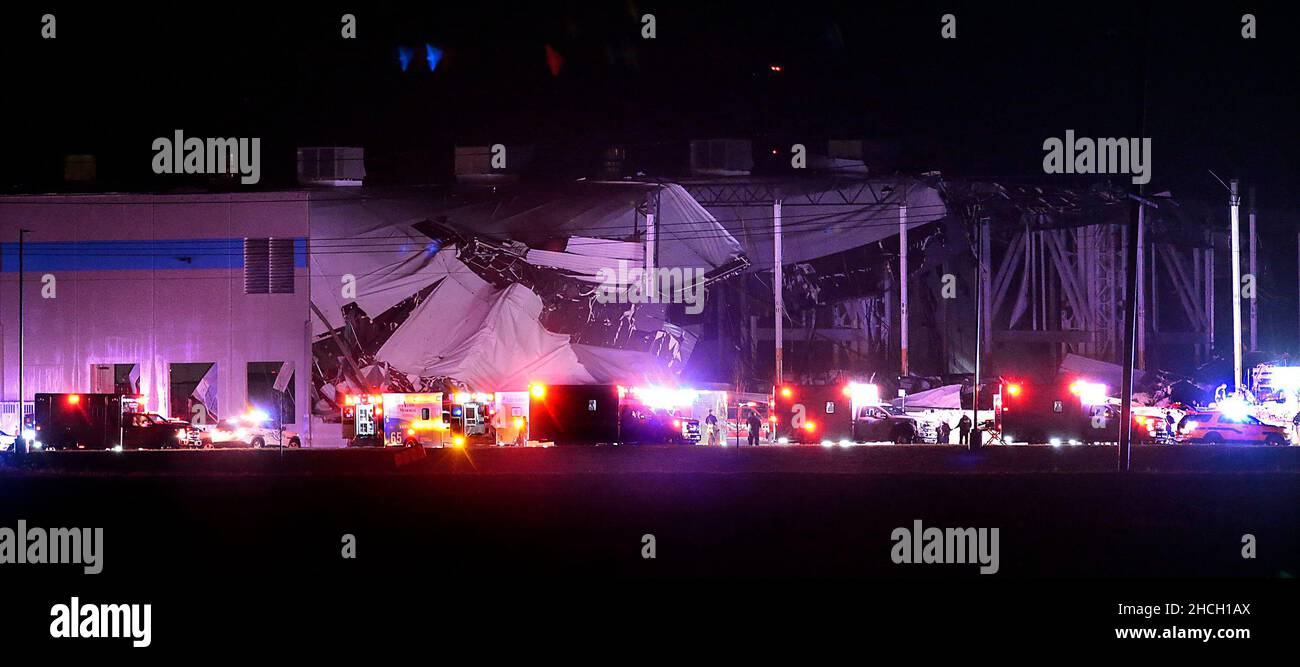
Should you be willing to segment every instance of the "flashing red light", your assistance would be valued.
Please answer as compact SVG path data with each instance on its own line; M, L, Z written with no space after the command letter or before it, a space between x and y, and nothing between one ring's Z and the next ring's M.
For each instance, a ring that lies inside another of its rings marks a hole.
M1012 383L1007 385L1007 392L1009 396L1015 397L1021 394L1022 389L1021 385L1016 383Z
M378 415L382 415L383 413L383 408L380 406L376 406L375 410L375 414Z
M72 394L67 397L68 404L73 405L78 404L80 400L80 396L76 394Z
M769 66L770 71L779 73L783 71L783 66L777 64L773 64Z
M776 423L778 418L774 415L768 417L768 419L770 423Z
M675 428L680 428L681 426L681 420L677 419L674 419L673 424Z
M781 395L788 398L792 396L792 389L789 387L783 387L781 391Z
M815 430L816 427L814 421L806 421L803 428L807 431L811 432Z
M545 397L546 389L544 385L536 384L531 387L530 391L532 396L539 399Z

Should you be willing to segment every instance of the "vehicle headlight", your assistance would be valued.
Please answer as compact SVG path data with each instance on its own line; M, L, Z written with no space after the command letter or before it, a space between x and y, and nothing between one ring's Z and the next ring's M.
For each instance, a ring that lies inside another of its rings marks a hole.
M176 437L180 440L186 440L188 437L188 430L182 428L177 431Z
M23 432L23 439L29 442L35 441L36 437L35 431L31 429L25 429Z

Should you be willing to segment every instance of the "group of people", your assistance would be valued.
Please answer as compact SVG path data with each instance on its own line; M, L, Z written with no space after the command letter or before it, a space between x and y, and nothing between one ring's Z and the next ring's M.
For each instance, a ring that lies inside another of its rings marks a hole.
M722 437L718 419L713 410L709 410L704 422L707 445L719 445ZM756 411L750 410L746 419L746 424L748 432L747 444L756 446L760 444L760 438L763 422Z
M959 440L958 444L965 445L969 443L970 432L972 431L973 423L968 415L963 414L957 424L957 429L959 436ZM949 444L951 440L952 427L945 421L940 421L937 430L937 444Z

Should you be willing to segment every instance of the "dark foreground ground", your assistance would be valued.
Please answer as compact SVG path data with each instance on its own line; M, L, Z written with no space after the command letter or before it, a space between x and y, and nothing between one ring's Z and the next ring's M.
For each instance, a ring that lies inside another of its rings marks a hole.
M316 614L344 625L385 615L382 609L342 611L329 606L353 595L401 594L406 601L446 600L529 598L518 604L558 603L584 586L607 580L728 580L853 578L858 588L821 589L826 595L850 594L865 614L882 610L863 601L890 599L900 585L935 592L936 579L965 587L965 601L1002 596L1010 587L1041 597L1060 584L1069 590L1047 597L1059 613L1076 613L1070 595L1093 594L1091 620L1103 631L1126 590L1153 603L1207 597L1230 602L1276 584L1295 594L1292 577L1300 573L1300 448L1138 448L1133 473L1113 473L1114 448L1017 447L967 454L953 447L905 447L709 449L657 447L636 448L431 451L422 459L401 464L395 451L74 452L36 457L0 470L0 527L14 528L20 518L38 527L104 527L104 573L90 577L73 566L0 566L0 584L23 584L33 605L84 591L125 591L163 596L199 590L253 616L270 595L308 596L318 608L293 611L299 624ZM927 527L999 529L998 573L979 576L976 564L894 564L891 532L919 520ZM1172 582L1161 593L1126 585L1152 578ZM341 557L344 535L356 537L356 559ZM1242 558L1243 535L1256 544L1255 558ZM642 557L647 534L654 536L655 558ZM1044 623L1032 609L1024 609L1019 622ZM725 599L735 602L755 593L749 586ZM665 588L640 588L638 595L663 596ZM535 593L539 580L560 586Z

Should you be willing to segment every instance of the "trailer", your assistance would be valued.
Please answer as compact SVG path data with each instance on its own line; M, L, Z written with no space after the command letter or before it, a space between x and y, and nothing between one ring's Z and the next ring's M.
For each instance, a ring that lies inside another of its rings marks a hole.
M643 387L627 387L612 384L594 385L547 385L536 383L529 386L529 438L534 441L568 445L581 444L698 444L702 437L700 419L694 415L697 401L708 412L710 400L700 401L700 392L692 389L651 386Z
M1079 444L1118 441L1120 419L1118 406L1112 405L1106 386L1081 377L1066 376L1049 383L1038 383L1004 378L994 398L996 420L1004 442L1022 442L1034 444ZM1134 413L1134 441L1153 441L1157 433L1146 422L1145 416Z
M563 445L582 444L612 444L620 442L620 393L618 385L547 385L536 383L529 386L530 437L535 440Z
M774 389L772 401L772 412L776 441L781 444L814 444L824 442L852 441L854 437L854 426L853 385L804 385L786 384Z

